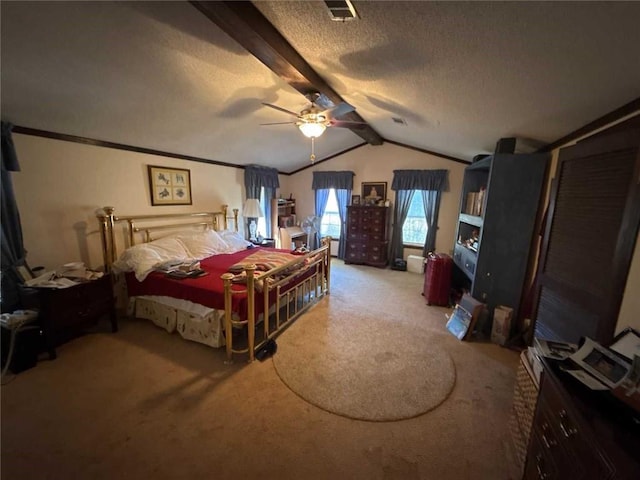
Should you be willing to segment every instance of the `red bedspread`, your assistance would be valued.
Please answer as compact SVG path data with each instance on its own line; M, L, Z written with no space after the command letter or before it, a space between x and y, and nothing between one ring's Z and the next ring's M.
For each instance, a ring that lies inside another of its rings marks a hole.
M221 254L209 257L201 261L201 268L209 274L198 278L173 279L160 272L151 272L143 282L139 282L132 273L127 273L126 278L127 287L129 296L150 295L159 295L188 300L215 309L224 309L224 287L221 275L228 272L229 267L241 261L246 257L256 252L259 248L253 248L230 254ZM245 318L247 311L247 299L246 294L232 295L232 310ZM255 292L256 314L262 313L263 308L263 297L261 293ZM232 285L233 290L244 290L246 285ZM285 250L266 249L274 251L290 252Z

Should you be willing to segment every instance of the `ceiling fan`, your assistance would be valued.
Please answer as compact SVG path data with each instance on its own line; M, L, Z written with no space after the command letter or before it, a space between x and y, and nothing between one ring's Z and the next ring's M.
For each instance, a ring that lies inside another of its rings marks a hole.
M327 127L360 128L364 128L367 122L361 122L336 119L346 114L355 111L355 108L346 102L341 102L335 106L325 95L318 93L306 95L311 104L298 113L283 108L275 105L263 102L263 105L288 114L296 118L295 120L287 122L280 122L264 123L260 125L278 125L293 124L297 126L304 135L312 140L312 147L311 160L313 164L315 159L314 148L314 139L322 135ZM326 107L323 110L319 105Z

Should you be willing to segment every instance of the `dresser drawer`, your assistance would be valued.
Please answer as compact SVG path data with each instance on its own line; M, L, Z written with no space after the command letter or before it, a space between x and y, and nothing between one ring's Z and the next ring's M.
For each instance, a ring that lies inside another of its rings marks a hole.
M536 431L532 431L531 437L528 450L529 460L526 465L523 479L553 480L561 479L556 462L546 449Z
M579 412L572 407L573 403L559 388L553 379L544 375L533 424L533 433L538 441L543 465L552 466L549 471L557 472L560 478L568 478L572 480L587 479L597 479L601 480L615 478L615 469L604 453L600 449L596 441L592 436L591 429ZM528 455L528 464L537 461L537 456L530 451ZM529 476L525 474L525 478L557 478L552 476L547 477ZM532 472L529 464L526 473Z

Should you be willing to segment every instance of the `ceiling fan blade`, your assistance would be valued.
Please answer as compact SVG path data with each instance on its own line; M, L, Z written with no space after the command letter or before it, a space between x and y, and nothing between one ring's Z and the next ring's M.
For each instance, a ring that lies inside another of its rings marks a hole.
M329 117L339 117L348 113L355 111L355 107L345 102L342 102L337 105L331 108L327 109L324 111L320 113Z
M297 122L274 122L272 123L262 123L259 125L281 125L290 124L294 124Z
M339 121L341 120L331 120L330 124L331 124L332 127L338 127L356 129L361 129L365 128L368 124L365 122Z
M269 107L283 112L291 115L295 117L299 117L298 113L293 112L269 103L262 102L262 104Z
M321 93L317 92L313 92L304 96L312 103L313 103L319 107L325 109L329 109L335 107L335 103L334 103L325 95Z

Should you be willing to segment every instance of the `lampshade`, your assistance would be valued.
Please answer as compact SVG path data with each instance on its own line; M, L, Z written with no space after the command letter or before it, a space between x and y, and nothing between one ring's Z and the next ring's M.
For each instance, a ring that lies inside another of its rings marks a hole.
M244 205L243 212L244 217L249 218L258 218L265 216L262 210L258 199L247 199Z
M298 127L303 134L307 137L312 138L318 137L322 135L326 128L326 125L323 123L317 123L313 122L309 123L305 122L298 123Z

